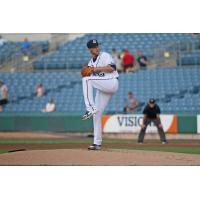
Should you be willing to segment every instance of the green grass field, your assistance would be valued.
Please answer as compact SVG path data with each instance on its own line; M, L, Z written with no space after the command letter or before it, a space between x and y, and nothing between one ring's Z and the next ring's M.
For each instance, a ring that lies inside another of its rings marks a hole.
M194 154L200 154L200 148L196 147L165 147L167 146L163 147L156 147L152 146L152 147L147 146L145 147L133 147L119 148L121 149L136 150L154 151L169 152L179 153ZM119 149L118 147L117 149Z
M57 138L55 139L0 139L0 144L87 144L91 143L92 139L91 138L77 139L67 139L63 138L57 139ZM117 143L115 144L122 143L128 144L135 143L137 142L135 141L127 140L123 139L105 139L104 142L106 144L112 144Z
M159 141L146 141L146 143L150 145L146 146L145 145L139 146L134 146L136 143L136 141L127 140L119 139L105 139L103 144L124 144L124 146L124 147L118 146L120 147L113 147L113 149L117 149L138 150L153 151L172 152L179 153L196 154L200 154L200 148L198 147L192 147L172 146L168 145L160 146L155 146L152 144L160 144ZM77 139L68 139L63 138L59 139L1 139L0 141L0 145L6 145L31 144L81 144L90 144L92 139L91 138ZM192 144L194 141L187 141L173 140L175 141L170 141L170 144ZM11 149L0 149L0 153L4 153L9 151ZM195 140L195 145L198 142L196 141ZM125 146L127 144L129 144L129 146ZM133 146L130 145L133 144Z
M5 149L0 149L0 154L9 152L9 150Z

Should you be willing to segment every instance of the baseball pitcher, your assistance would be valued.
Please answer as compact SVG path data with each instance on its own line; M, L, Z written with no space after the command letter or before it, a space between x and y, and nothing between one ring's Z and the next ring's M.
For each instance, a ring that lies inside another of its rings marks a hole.
M94 139L93 144L89 146L88 150L100 150L102 142L102 131L101 120L104 110L112 96L115 94L118 89L118 73L116 69L116 66L113 60L111 55L105 52L100 52L99 45L97 40L91 40L87 42L87 46L92 57L87 66L83 67L81 71L82 77L82 81L84 100L86 108L86 113L83 115L82 120L90 119L93 115ZM93 92L96 88L96 93L95 102L93 98Z

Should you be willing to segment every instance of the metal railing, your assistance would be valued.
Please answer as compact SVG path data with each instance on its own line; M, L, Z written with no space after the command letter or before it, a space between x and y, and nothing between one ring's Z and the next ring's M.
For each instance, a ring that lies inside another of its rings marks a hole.
M42 46L36 43L32 43L31 47L26 50L23 50L23 48L21 46L14 42L9 42L10 44L14 43L13 48L10 54L5 56L4 61L1 65L1 70L9 71L9 70L13 72L16 71L24 70L32 65L31 64L31 63L33 59L42 54L43 48L42 50Z
M153 64L154 64L157 66L182 66L182 58L185 54L190 53L196 50L200 50L200 36L199 38L198 36L191 39L181 40L173 42L169 42L168 44L161 44L155 47L154 50L154 55L152 59ZM190 58L194 60L193 61L194 65L200 65L197 57L193 57L195 58Z
M61 45L67 41L72 40L76 37L80 35L81 34L72 34L62 33L56 34L51 34L53 35L49 41L49 50L44 52L43 48L39 43L35 42L30 42L32 43L30 48L25 52L23 50L21 46L19 45L15 45L15 47L12 51L11 55L5 57L3 63L1 63L1 71L10 71L14 72L19 71L32 71L32 63L36 60L37 60L46 55L59 48L60 44ZM9 43L17 44L18 43L12 42Z
M7 69L13 71L32 71L32 63L55 50L56 50L63 44L68 41L73 39L82 34L70 34L62 33L56 34L55 32L49 41L49 48L47 52L43 52L42 46L38 45L37 42L33 42L32 45L26 55L22 52L20 44L13 50L12 54L5 58L3 64L1 64L1 69ZM198 42L200 45L200 37L198 36L190 39L172 42L165 43L161 43L150 50L153 51L153 55L150 61L150 66L176 66L177 64L182 65L182 56L187 52L191 52L198 49ZM198 59L194 58L195 65L199 65ZM47 64L44 63L46 67L44 67L44 71L47 71ZM63 70L69 70L69 67L65 67L67 68ZM31 52L36 52L33 54L29 53ZM66 66L68 66L67 64L66 62Z

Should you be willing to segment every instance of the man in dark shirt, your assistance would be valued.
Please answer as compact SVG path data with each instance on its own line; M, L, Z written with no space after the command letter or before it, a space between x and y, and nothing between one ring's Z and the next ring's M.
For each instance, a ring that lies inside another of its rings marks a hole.
M147 66L147 60L146 55L145 57L142 53L142 51L138 51L138 56L137 61L139 65L140 69L141 67L144 68Z
M167 143L165 135L161 122L160 118L160 114L161 112L159 107L156 103L154 99L150 99L149 102L144 109L143 113L144 115L143 119L143 123L141 127L141 129L138 140L138 143L141 143L142 145L146 131L147 126L152 122L154 123L158 130L158 131L162 144L166 144Z

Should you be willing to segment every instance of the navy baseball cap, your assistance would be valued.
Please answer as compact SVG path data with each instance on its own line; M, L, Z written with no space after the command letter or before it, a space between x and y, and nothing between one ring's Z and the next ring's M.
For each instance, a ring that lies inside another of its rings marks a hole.
M156 102L155 99L151 98L150 100L149 98L149 103L152 104L154 104Z
M90 39L87 43L87 46L90 50L90 48L94 48L98 47L99 44L97 40L95 39L91 40Z

